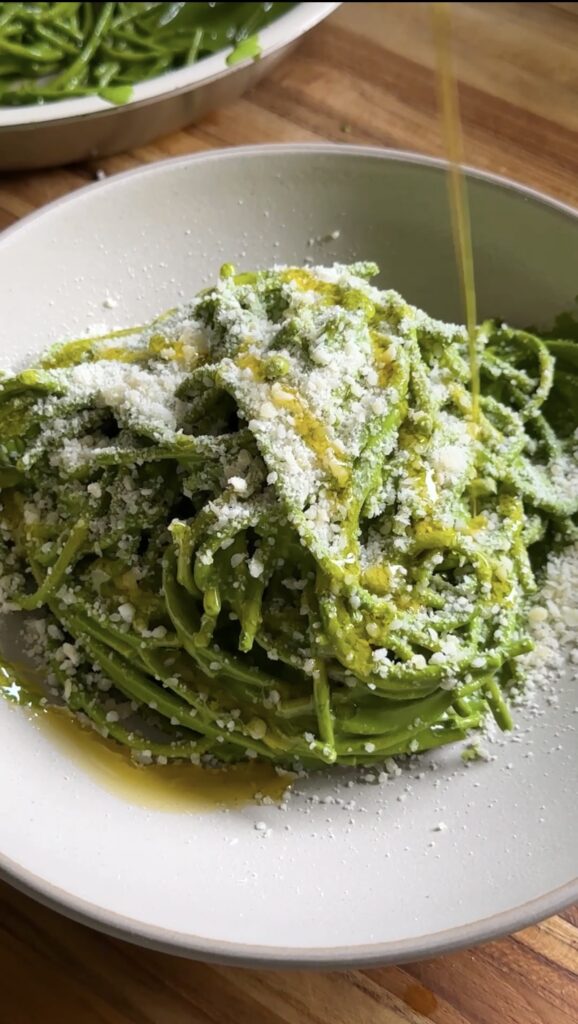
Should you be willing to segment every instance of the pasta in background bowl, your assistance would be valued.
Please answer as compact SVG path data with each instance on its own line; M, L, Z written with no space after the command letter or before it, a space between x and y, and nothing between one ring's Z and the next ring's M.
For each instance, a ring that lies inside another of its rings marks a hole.
M99 53L99 33L110 31L111 8L122 8L123 4L78 4L89 11L82 53L73 34L80 29L74 16L66 16L64 34L57 42L64 45L65 61L74 53L74 62L60 69L58 88L47 91L49 102L37 102L37 85L28 86L29 103L7 106L0 98L0 170L19 170L63 165L124 152L191 124L210 111L240 96L295 46L302 35L329 15L340 4L329 2L280 5L284 13L251 36L241 39L235 50L224 44L212 53L214 43L222 41L222 23L218 11L211 15L210 22L218 21L220 30L200 36L188 22L194 18L185 11L177 21L183 21L189 51L163 52L155 41L136 39L133 27L129 25L129 42L124 38L124 22L132 19L136 3L120 14L119 40L114 38L87 89L86 65ZM14 68L22 68L18 40L13 44L18 53L5 61L9 82ZM132 53L127 76L123 81L122 66L127 50L136 45L137 54ZM18 3L5 11L4 21L17 20ZM193 4L164 4L174 16L177 7L192 8ZM49 57L54 53L50 39L41 46ZM138 50L144 45L145 62L138 61ZM260 4L248 4L254 10L248 21L260 22L252 17ZM54 26L48 25L42 31L54 35ZM154 20L153 10L143 18ZM63 56L57 49L55 55L60 62ZM5 30L10 37L11 27L8 23ZM77 18L82 28L83 14ZM131 75L138 67L141 74Z

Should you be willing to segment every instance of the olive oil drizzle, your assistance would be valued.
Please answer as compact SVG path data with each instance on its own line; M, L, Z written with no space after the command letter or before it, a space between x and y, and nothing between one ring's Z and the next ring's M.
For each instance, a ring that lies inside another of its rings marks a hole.
M55 705L47 699L39 674L27 666L2 660L0 664L0 696L24 710L34 727L42 731L61 753L97 784L130 804L165 813L201 812L242 807L264 798L276 804L280 803L295 777L289 772L278 773L271 764L255 761L219 768L182 763L159 765L137 766L124 749L101 735L62 705Z
M476 338L477 312L473 253L470 216L466 182L463 172L463 141L460 118L459 100L452 55L451 22L450 4L446 2L433 2L431 6L433 31L436 54L440 104L444 137L449 164L448 186L453 237L460 281L468 339L473 436L476 436L479 417L480 377Z

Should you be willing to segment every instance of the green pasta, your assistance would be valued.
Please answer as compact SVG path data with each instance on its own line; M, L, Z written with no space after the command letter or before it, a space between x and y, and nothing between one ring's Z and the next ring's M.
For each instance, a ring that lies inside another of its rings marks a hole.
M228 49L227 63L232 64L261 55L258 31L295 5L291 3L108 2L104 3L49 2L21 3L0 3L0 105L38 104L67 98L97 95L109 103L122 104L130 100L134 85L172 70L190 65L206 56Z
M361 264L237 273L227 264L216 286L149 325L55 346L34 366L0 381L1 595L3 609L31 612L30 647L46 667L51 695L145 762L178 759L229 762L258 757L282 767L369 764L467 739L492 715L501 729L512 728L508 694L520 684L519 657L532 647L525 623L537 576L550 550L575 540L578 505L577 403L560 413L560 402L578 394L578 346L487 321L477 329L481 385L480 421L473 424L465 328L435 321L394 293L371 285L376 266Z

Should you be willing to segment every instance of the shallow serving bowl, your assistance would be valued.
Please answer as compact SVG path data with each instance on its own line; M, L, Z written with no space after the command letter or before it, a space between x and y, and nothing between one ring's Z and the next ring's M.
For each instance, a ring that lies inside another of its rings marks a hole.
M226 61L228 51L222 51L185 68L170 72L135 86L131 101L121 106L113 106L96 97L76 98L39 106L0 107L0 171L28 169L59 165L107 156L149 143L156 138L179 130L196 121L210 111L235 99L253 85L298 43L299 39L341 4L333 2L304 2L297 5L259 33L262 55L258 61L248 60L228 67Z
M128 800L101 783L21 709L0 700L0 872L5 879L69 915L135 941L192 956L249 963L296 965L369 964L433 954L519 928L578 898L578 817L575 812L578 772L576 668L561 683L558 703L545 700L541 716L516 708L517 734L491 746L495 761L463 766L457 749L444 752L384 784L324 774L301 781L285 812L270 805L166 812ZM115 327L138 322L182 300L213 279L224 261L247 268L280 262L373 259L381 265L381 280L443 319L460 317L443 167L434 161L376 150L322 145L240 149L166 162L97 184L45 209L0 237L0 354L7 363L101 321ZM472 173L470 183L480 316L497 315L522 325L547 320L574 303L578 258L578 223L574 211L500 180Z

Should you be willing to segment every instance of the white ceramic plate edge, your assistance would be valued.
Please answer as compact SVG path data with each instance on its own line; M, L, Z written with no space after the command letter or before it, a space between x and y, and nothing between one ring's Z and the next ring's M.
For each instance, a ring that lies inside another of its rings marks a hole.
M210 962L257 968L318 969L369 967L417 960L484 943L529 926L555 914L578 899L578 878L573 881L518 908L485 918L474 923L435 933L418 940L412 939L350 947L269 947L218 941L143 924L120 914L105 912L98 906L82 899L72 897L65 891L22 869L0 853L0 878L33 899L79 923L96 929L108 935L169 954Z

